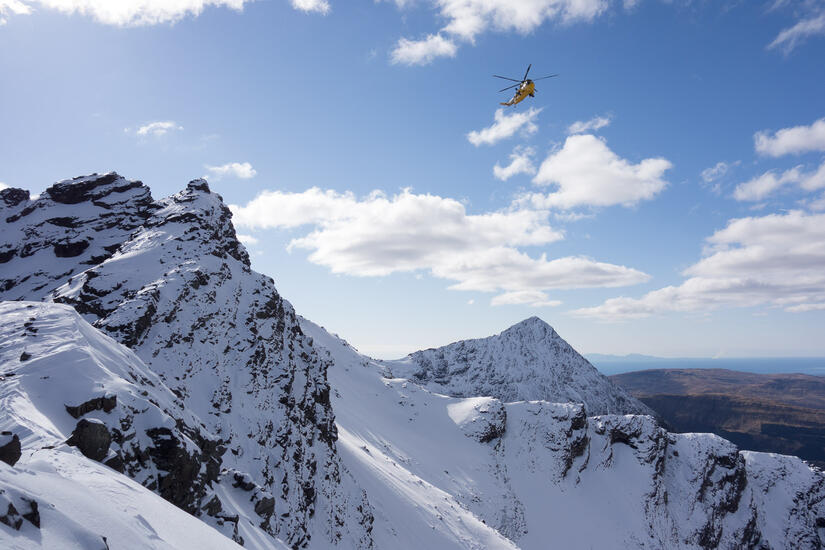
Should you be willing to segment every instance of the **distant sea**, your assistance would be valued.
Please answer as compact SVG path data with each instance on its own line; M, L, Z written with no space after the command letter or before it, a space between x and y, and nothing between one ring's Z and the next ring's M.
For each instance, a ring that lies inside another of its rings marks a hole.
M821 376L825 376L825 357L813 358L692 358L663 358L637 355L625 356L614 356L594 354L584 356L605 375L611 375L634 371L654 369L724 369L764 374L780 374L800 373Z

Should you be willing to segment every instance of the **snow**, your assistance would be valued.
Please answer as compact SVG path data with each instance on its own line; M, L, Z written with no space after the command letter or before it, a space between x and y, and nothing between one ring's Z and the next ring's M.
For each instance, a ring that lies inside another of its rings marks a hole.
M527 400L543 400L551 402L571 402L584 403L590 414L626 413L653 414L649 408L612 383L556 333L552 327L537 317L531 317L494 336L480 339L460 341L440 348L414 352L402 360L382 362L396 376L408 378L437 392L459 397L492 396L504 402Z
M0 462L0 516L10 503L22 513L37 501L42 525L21 519L19 531L0 522L0 548L101 548L104 535L111 548L237 548L232 536L247 548L509 549L732 548L745 547L820 548L825 540L825 482L822 472L793 457L741 451L724 439L708 434L670 434L659 426L646 407L612 384L539 318L528 319L495 336L417 352L399 361L374 361L306 319L300 319L269 278L254 272L231 224L231 213L201 179L172 197L154 201L144 185L109 174L59 183L36 200L5 196L1 204L0 298L34 301L0 303L0 430L20 436L23 456L12 468ZM83 421L114 435L107 456L97 463L66 443ZM163 480L180 483L190 466L198 471L190 486L168 495L197 518L159 497ZM127 476L108 466L125 457ZM161 451L171 444L177 464ZM176 480L167 469L181 467Z
M467 548L510 547L537 550L551 546L568 549L680 548L697 550L716 538L715 548L735 548L744 540L750 526L773 547L817 547L821 542L814 520L825 513L823 475L796 458L738 451L733 444L712 434L668 434L650 415L607 415L587 417L583 405L535 400L506 403L491 397L454 398L435 393L404 378L386 378L399 370L368 358L306 319L300 320L303 331L311 335L316 346L326 349L333 364L329 372L339 434L339 449L345 464L368 494L375 509L374 537L378 548ZM483 442L478 437L502 409L506 415L506 427L499 436ZM491 527L509 540L496 539L484 527Z
M0 462L0 504L4 495L24 496L37 501L40 518L39 530L26 520L18 532L0 523L0 548L28 550L34 548L73 550L105 549L104 536L109 548L142 548L164 550L237 549L241 547L208 525L174 506L134 481L102 465L87 459L75 451L41 449L23 466L12 467Z

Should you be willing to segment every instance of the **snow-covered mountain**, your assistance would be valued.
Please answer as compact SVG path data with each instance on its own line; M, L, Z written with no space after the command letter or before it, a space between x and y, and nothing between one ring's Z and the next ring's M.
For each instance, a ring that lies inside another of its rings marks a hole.
M385 365L361 355L343 341L303 318L303 331L313 337L316 346L326 349L333 364L329 374L340 437L339 447L344 463L366 490L375 510L373 535L378 548L489 548L539 550L548 548L583 549L666 549L821 548L825 539L825 476L796 457L741 451L729 442L712 434L670 434L650 416L630 415L587 416L583 404L528 401L505 403L493 397L454 398L435 393L404 378L391 378Z
M183 408L197 417L225 448L219 468L240 473L248 486L274 500L261 523L263 529L297 549L310 542L368 548L371 513L364 493L341 468L335 446L336 433L326 377L327 364L319 358L311 342L301 332L292 306L278 294L272 279L251 271L246 251L236 238L229 210L203 180L192 181L183 192L154 202L144 184L108 174L63 181L49 188L34 202L19 190L7 189L0 192L0 220L5 220L0 245L0 298L56 301L71 305L97 328L128 347L164 382ZM203 499L186 503L185 509L197 514L215 507Z
M649 408L610 381L560 337L552 327L537 317L531 317L494 336L480 339L459 341L443 347L414 352L402 360L384 362L394 376L408 378L436 392L459 397L492 396L506 402L529 400L584 403L588 414L654 414Z
M269 278L252 271L221 198L198 179L174 196L155 201L144 184L110 174L71 179L51 186L36 201L18 189L0 190L0 300L24 300L0 304L0 547L119 548L231 548L242 542L246 548L512 549L577 548L821 548L825 539L825 476L797 458L740 451L723 439L708 434L670 434L656 424L645 407L611 384L542 321L532 318L492 337L414 353L401 361L379 362L362 355L325 329L297 316Z

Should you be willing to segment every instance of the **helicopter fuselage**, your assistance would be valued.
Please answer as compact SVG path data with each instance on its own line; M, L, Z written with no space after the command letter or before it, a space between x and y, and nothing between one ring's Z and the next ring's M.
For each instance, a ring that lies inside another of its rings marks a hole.
M500 104L510 106L515 105L519 103L529 96L533 95L535 91L535 83L531 80L526 80L520 84L511 100L507 102Z

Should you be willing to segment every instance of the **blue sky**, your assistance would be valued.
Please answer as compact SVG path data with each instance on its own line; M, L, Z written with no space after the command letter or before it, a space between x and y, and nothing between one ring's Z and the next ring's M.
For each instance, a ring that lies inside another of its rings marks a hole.
M233 208L257 270L268 273L301 314L340 334L363 352L388 358L462 338L485 336L533 314L544 318L581 352L640 353L669 356L772 356L825 355L825 73L825 1L756 1L462 0L352 1L290 0L0 0L0 183L38 191L64 177L112 170L147 183L158 197L177 192L192 178L204 176ZM530 62L533 76L560 72L560 77L538 82L536 98L499 112L505 84L491 74L519 77Z

